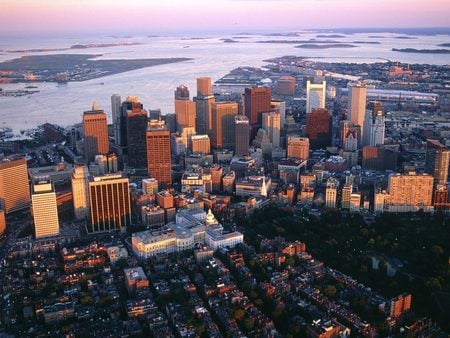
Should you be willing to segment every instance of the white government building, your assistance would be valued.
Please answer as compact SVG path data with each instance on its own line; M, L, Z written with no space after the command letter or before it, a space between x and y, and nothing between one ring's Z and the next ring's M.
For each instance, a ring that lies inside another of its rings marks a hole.
M176 214L176 222L168 223L163 229L156 231L143 231L132 234L132 247L135 254L142 259L153 257L158 255L182 251L192 249L196 246L205 244L214 249L226 247L233 247L238 244L243 242L243 234L239 232L223 233L223 228L218 222L210 210L207 212L196 210L182 210Z

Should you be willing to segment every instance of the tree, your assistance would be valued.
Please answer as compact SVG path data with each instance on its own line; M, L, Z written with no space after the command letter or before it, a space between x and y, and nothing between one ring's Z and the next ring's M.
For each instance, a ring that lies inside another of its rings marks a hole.
M247 317L243 320L243 326L245 331L250 331L254 328L254 324L253 320Z
M326 296L330 298L334 298L336 294L337 290L335 286L333 285L326 285L323 291L325 295Z
M236 321L240 322L245 316L245 311L242 309L237 309L233 311L233 317Z

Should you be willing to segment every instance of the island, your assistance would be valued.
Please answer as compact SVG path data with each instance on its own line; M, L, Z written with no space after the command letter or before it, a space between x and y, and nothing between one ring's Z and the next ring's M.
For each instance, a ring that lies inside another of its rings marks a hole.
M345 38L345 36L344 35L334 34L328 34L330 35L324 34L320 34L315 37L320 38Z
M440 43L442 44L438 44L438 46L443 47L450 47L450 43Z
M381 42L377 41L352 41L353 44L373 44L371 45L376 44L381 44Z
M354 45L349 44L339 43L337 44L325 44L321 45L315 44L303 44L295 46L295 48L310 49L322 49L341 48L349 48L358 47Z
M61 51L79 49L102 48L114 47L121 46L127 46L142 45L142 43L136 42L116 42L114 43L106 43L84 44L76 44L66 48L46 48L28 49L8 50L7 53L19 53L40 52L46 52Z
M396 52L411 53L430 54L450 54L450 50L448 49L425 49L405 48L402 49L394 48L391 50Z
M238 43L240 42L233 39L228 38L224 38L220 40L223 41L225 43Z
M55 82L84 81L142 68L155 66L192 60L191 58L160 58L138 59L116 59L100 60L95 58L102 56L102 54L58 54L54 55L39 55L25 56L0 63L0 82L5 83L30 82Z

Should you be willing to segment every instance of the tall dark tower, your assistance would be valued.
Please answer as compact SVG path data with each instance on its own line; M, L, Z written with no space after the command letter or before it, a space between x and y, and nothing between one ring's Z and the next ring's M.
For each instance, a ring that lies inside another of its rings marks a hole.
M248 118L244 115L237 115L235 118L235 154L238 156L243 156L248 155L249 144L250 130L249 122Z
M148 116L147 111L141 109L141 104L134 104L131 111L127 113L127 133L128 155L128 166L136 168L145 168L147 165L147 153L146 140L147 122Z

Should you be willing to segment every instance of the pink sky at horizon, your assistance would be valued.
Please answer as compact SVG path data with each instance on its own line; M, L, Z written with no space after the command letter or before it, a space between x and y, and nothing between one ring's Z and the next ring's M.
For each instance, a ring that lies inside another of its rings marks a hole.
M375 2L370 0L193 0L130 0L126 1L98 0L0 0L0 34L10 33L101 32L147 32L189 30L218 30L222 29L237 31L248 29L284 29L375 27L450 27L450 0L379 0Z

